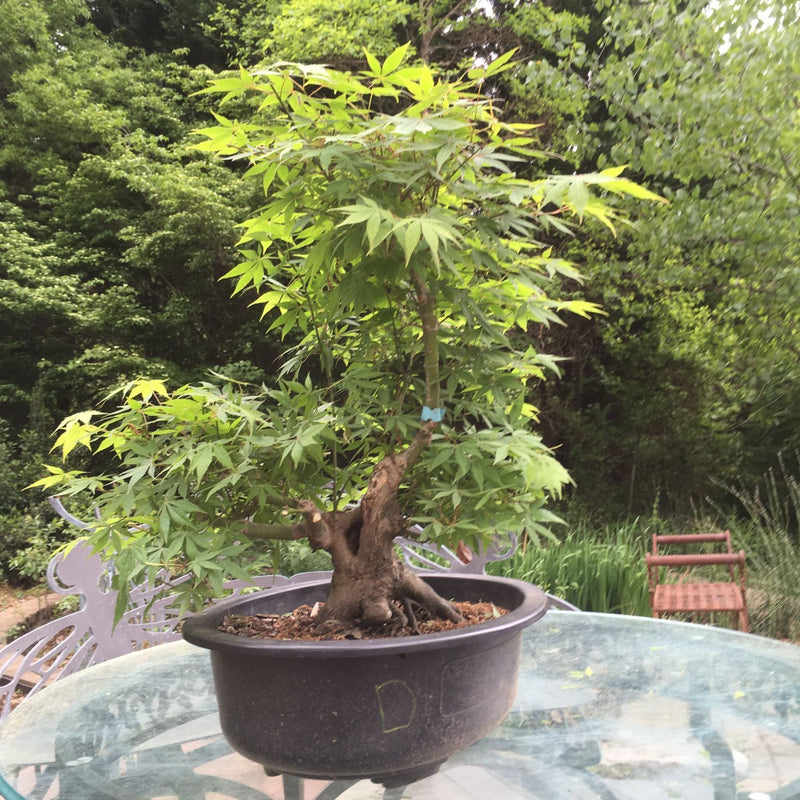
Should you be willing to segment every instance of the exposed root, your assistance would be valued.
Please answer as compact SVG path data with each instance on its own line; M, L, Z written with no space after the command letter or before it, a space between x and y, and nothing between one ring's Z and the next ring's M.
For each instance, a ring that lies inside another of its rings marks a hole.
M461 622L461 616L454 605L438 595L433 589L414 573L404 570L401 599L412 601L424 609L431 619L444 619L453 622Z
M414 634L419 635L420 632L418 622L414 612L412 602L406 597L403 598L403 603L408 621L412 629Z
M409 623L409 619L403 611L396 604L390 604L393 616L392 621L390 624L392 628L395 628L399 630L405 627Z

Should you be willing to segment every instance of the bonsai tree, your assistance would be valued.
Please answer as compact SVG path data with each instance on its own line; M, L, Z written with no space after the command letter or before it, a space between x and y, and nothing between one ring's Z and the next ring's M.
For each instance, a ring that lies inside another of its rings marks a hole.
M268 329L286 345L269 386L253 387L222 379L170 390L158 380L137 380L110 397L102 409L73 415L62 423L56 446L65 458L78 446L88 448L109 467L99 475L54 467L38 485L64 496L90 491L102 520L88 536L95 548L114 558L120 588L163 567L195 577L180 587L184 606L221 593L225 577L243 577L252 541L305 539L332 557L334 578L319 621L334 619L345 625L401 624L414 604L435 617L456 619L458 612L398 560L392 541L417 522L429 540L477 546L506 531L539 535L554 517L544 506L568 482L568 475L534 430L537 410L525 399L529 384L558 369L553 359L536 351L533 330L558 323L565 312L586 315L597 310L587 301L558 299L560 283L579 274L542 243L549 233L569 230L567 219L596 218L613 230L614 206L592 193L655 197L614 170L583 176L526 177L546 155L536 149L530 126L504 122L486 82L511 66L510 53L451 82L440 79L429 66L404 64L405 47L380 62L368 54L368 68L354 75L319 66L283 64L214 80L206 91L223 93L221 105L245 110L246 122L218 114L215 125L196 132L204 138L199 148L247 165L244 179L262 182L266 202L242 223L241 262L225 275L236 293L249 292Z

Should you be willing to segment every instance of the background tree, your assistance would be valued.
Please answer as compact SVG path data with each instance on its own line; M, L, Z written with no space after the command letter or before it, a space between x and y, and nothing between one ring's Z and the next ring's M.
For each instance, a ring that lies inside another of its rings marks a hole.
M590 294L609 314L588 326L573 326L554 348L574 361L565 365L566 381L546 389L554 395L539 399L554 442L565 442L564 455L586 504L643 512L659 500L684 511L710 491L712 478L739 476L748 481L763 473L781 450L796 449L800 432L792 408L797 386L799 252L796 231L800 146L797 131L800 66L793 41L798 5L756 2L724 3L712 10L703 2L657 2L644 5L595 3L570 29L573 37L554 68L532 60L516 80L534 87L554 69L564 77L562 84L573 99L569 104L554 100L575 165L583 169L624 162L648 185L671 200L669 208L650 206L643 210L635 229L610 245L580 235L568 250L590 277Z
M21 460L41 461L53 422L65 412L95 401L121 380L145 373L182 380L212 367L244 362L232 372L251 379L261 377L269 348L243 305L230 304L217 278L233 264L234 222L249 201L227 169L187 147L185 137L203 111L202 101L187 102L188 95L205 85L211 70L189 64L186 53L147 52L109 40L93 25L90 6L80 0L29 1L1 0L0 10L9 23L0 34L0 316L0 417L8 422L0 457L18 493L26 483L26 471L15 467ZM33 496L19 494L15 501L0 499L0 514L8 539L18 543L33 534L18 514L49 515ZM224 300L229 311L219 313Z
M186 105L186 97L204 84L211 72L113 44L99 37L76 2L70 5L74 15L48 18L66 4L33 4L31 40L42 39L5 79L9 89L0 111L5 121L0 160L5 232L0 276L6 325L0 335L3 383L0 412L16 426L25 425L31 397L42 380L47 385L53 410L70 408L108 390L109 382L152 365L160 372L183 376L206 365L239 361L265 345L247 332L247 314L233 307L223 318L218 312L225 293L215 280L232 265L233 223L247 199L228 171L189 149L183 140L196 120L197 108Z

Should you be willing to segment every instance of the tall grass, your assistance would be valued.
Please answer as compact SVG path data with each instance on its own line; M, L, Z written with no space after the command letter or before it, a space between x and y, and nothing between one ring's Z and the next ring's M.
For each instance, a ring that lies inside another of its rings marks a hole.
M752 632L771 637L789 639L800 642L800 482L788 467L783 457L779 457L777 469L769 470L758 487L750 488L725 486L740 503L747 516L747 522L736 531L736 537L746 551L750 576L747 600Z
M573 528L562 541L539 546L531 544L520 548L509 560L489 565L492 573L526 580L586 611L646 615L650 614L644 554L650 539L645 526L637 520L597 530L582 524Z

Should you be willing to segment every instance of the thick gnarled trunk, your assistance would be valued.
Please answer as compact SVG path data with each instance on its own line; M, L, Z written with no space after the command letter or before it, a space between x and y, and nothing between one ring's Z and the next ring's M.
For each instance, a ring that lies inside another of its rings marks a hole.
M328 551L332 558L334 569L329 596L319 616L320 624L367 627L389 624L405 625L409 620L414 624L414 606L418 607L431 617L458 621L460 617L456 609L437 594L402 562L396 551L392 540L406 533L407 523L397 499L398 490L404 475L419 453L430 441L433 425L427 424L422 427L412 443L403 453L386 456L374 469L367 490L359 507L343 512L323 512L310 500L300 506L305 518L302 530L313 546Z
M312 546L330 553L334 569L329 596L319 616L319 625L338 623L345 627L369 627L394 623L400 626L410 620L416 630L415 605L432 618L460 621L461 617L456 609L432 590L398 558L392 541L407 532L407 521L398 502L398 492L405 475L430 443L441 414L438 333L435 298L420 271L415 269L411 274L421 326L426 391L421 425L414 438L403 451L385 456L373 469L368 486L359 506L345 511L324 511L310 499L297 504L305 521L294 526L246 524L244 532L269 538L307 538Z

